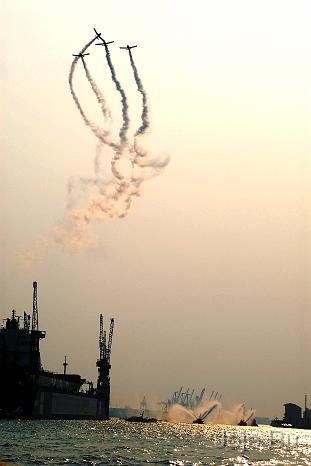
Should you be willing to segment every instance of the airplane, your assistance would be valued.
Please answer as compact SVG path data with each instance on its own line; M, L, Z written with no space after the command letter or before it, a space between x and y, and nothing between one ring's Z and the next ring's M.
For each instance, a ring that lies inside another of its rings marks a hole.
M97 39L101 39L101 33L97 32L95 28L93 28L94 32L95 32L96 36Z
M97 32L98 31L94 28L93 28L96 35L96 37L94 37L102 41L101 43L97 43L96 45L101 45L105 46L106 50L107 49L107 45L108 45L114 42L114 41L107 42L101 37L101 33Z
M84 56L89 55L91 54L87 53L84 53L80 52L79 54L72 54L73 56L78 57L82 59L83 59Z
M137 47L137 45L133 46L126 45L128 46L124 47L120 47L120 49L124 49L129 51L129 53L131 49Z
M102 38L100 36L100 40L103 42L95 44L98 45L105 46L106 50L108 47L106 47L110 44L114 43L114 41L111 41L107 42Z

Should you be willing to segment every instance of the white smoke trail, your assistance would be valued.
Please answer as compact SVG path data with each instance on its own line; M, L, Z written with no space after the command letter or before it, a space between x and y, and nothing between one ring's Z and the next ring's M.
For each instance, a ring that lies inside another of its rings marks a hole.
M90 127L93 133L99 140L108 145L112 147L118 147L112 142L107 138L109 132L103 130L89 120L83 110L79 100L74 90L73 85L73 78L77 62L76 58L72 63L68 80L72 97L79 111L79 112L83 119L86 126Z
M147 96L133 60L132 66L138 90L143 96L143 109L141 115L142 122L133 137L133 141L129 143L127 135L130 121L126 94L117 77L108 48L106 48L106 58L112 80L121 97L122 109L122 125L119 131L119 139L118 143L111 140L110 131L101 128L90 120L83 109L73 84L77 64L80 57L74 57L70 69L68 78L71 95L85 125L89 127L98 140L94 162L94 176L73 178L69 180L67 188L67 197L66 214L43 245L42 241L28 250L19 254L20 262L27 264L37 262L51 250L51 244L55 241L63 246L71 253L96 246L96 238L91 226L92 222L124 217L129 213L134 197L140 196L144 182L162 173L169 160L167 155L156 157L152 156L148 151L138 146L138 138L144 134L150 125ZM102 112L105 123L110 117L110 112L104 97L89 71L85 61L82 56L82 62L86 77L95 95ZM97 38L96 36L82 48L81 54L87 51ZM103 157L103 146L110 152ZM124 170L124 162L129 166Z
M76 67L79 57L74 57L70 69L69 76L68 80L72 97L81 116L86 126L90 127L94 135L103 143L117 150L119 146L108 139L109 131L105 131L100 128L89 120L86 115L81 105L73 86L73 79ZM88 43L82 49L81 53L84 53L95 40L95 38ZM82 56L82 60L85 68L85 64Z
M130 121L129 117L127 96L117 77L115 69L113 65L108 47L105 47L107 64L109 68L112 80L121 97L122 111L122 125L119 131L119 144L113 143L108 137L108 132L104 132L90 121L83 110L73 86L73 77L78 57L76 57L72 64L69 77L70 90L77 108L85 123L100 141L98 145L94 162L94 177L73 179L68 184L67 222L65 227L61 226L56 230L57 241L67 243L72 251L83 247L83 240L88 247L88 237L91 221L102 221L115 218L123 218L129 213L134 196L140 196L143 183L148 180L158 175L163 171L169 160L167 156L153 157L145 150L138 146L137 139L144 134L150 124L147 96L132 57L131 63L138 91L143 95L143 108L141 116L142 123L134 135L133 144L129 143L127 135ZM82 57L85 73L105 117L107 108L106 102L94 80L85 62ZM110 161L109 173L103 171L101 154L103 145L110 146L113 152ZM84 52L94 41L94 39L83 48ZM126 161L129 165L127 170L123 169Z
M134 172L136 167L140 167L143 171L143 176L144 180L152 178L159 175L169 163L169 158L167 155L160 157L151 157L148 151L139 146L138 142L138 138L144 135L150 126L149 109L147 93L145 90L132 55L131 50L129 50L130 63L132 68L135 81L137 86L137 90L142 94L142 103L141 124L135 133L134 138L133 147L135 155L132 161ZM131 180L135 183L135 174Z
M103 94L92 77L90 72L83 57L82 56L82 61L86 76L97 99L97 100L100 105L102 113L105 119L111 119L111 112L109 108L107 106L106 101Z
M150 125L149 115L149 111L147 99L147 94L144 88L141 80L139 76L138 71L136 66L132 55L131 50L129 50L130 61L134 76L138 91L142 94L142 112L141 117L142 123L140 127L136 130L135 136L143 135L146 131Z
M118 92L120 93L122 106L122 115L123 123L121 129L120 127L119 136L121 145L124 146L128 143L127 137L127 132L129 128L129 121L130 123L128 112L128 107L127 98L124 90L116 76L116 72L111 60L110 53L107 46L106 49L106 58L111 74L112 81L113 81Z

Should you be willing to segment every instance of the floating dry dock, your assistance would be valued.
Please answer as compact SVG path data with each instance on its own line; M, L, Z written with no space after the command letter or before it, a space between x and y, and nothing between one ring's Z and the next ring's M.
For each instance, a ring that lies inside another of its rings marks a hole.
M103 316L100 314L99 358L96 363L98 370L98 376L96 389L92 382L88 382L78 374L67 374L67 362L65 358L63 373L55 373L47 371L42 368L40 354L40 340L46 337L46 333L38 329L37 282L33 282L33 311L32 316L26 314L22 317L17 316L15 311L12 311L12 316L4 321L4 325L0 329L0 418L53 419L109 419L110 383L110 359L114 319L110 319L110 325L108 341L106 341L106 333L103 328ZM82 390L83 385L88 388Z

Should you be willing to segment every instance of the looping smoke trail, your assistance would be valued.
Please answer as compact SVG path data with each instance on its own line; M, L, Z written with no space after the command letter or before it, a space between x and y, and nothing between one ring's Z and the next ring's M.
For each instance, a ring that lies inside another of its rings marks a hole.
M125 92L117 78L115 70L111 60L110 53L107 47L106 49L106 58L111 74L111 76L117 90L121 94L122 112L123 124L119 132L119 136L121 145L124 146L128 143L127 137L127 132L129 128L129 121L130 123L128 112L128 107L127 98Z
M135 195L139 195L140 184L146 180L154 177L160 174L168 163L170 158L167 156L160 158L154 158L150 157L149 152L138 145L138 138L144 134L150 126L149 113L147 94L144 88L132 55L131 50L129 50L130 63L132 68L135 81L137 86L137 90L142 94L142 103L141 124L135 133L133 143L129 150L130 154L133 154L131 158L132 166L132 173L131 182L136 188ZM112 166L113 171L116 177L119 178L119 174L115 166L115 164L119 158L118 154L115 155L117 156L113 159ZM140 176L134 175L138 167L141 173Z
M111 114L110 110L107 106L106 101L102 93L95 82L90 73L85 61L83 57L82 56L82 61L86 76L90 84L99 104L100 104L102 113L105 119L111 119Z
M74 90L73 85L73 78L75 70L77 63L77 56L73 61L71 67L68 82L69 80L69 84L72 97L86 126L90 127L95 136L105 144L116 149L118 149L119 146L114 143L107 138L109 131L104 131L96 125L89 120L83 110L79 100Z
M140 127L138 129L135 134L135 136L143 135L146 131L150 125L149 116L149 112L147 100L147 94L144 88L141 80L139 76L138 71L136 66L132 55L131 50L129 50L130 61L138 91L142 94L142 108L143 106L141 117L142 123Z
M81 177L77 179L71 179L68 185L68 193L67 216L65 226L58 227L56 234L56 240L68 246L70 250L74 251L85 246L92 246L94 239L90 234L90 225L92 221L101 221L114 218L122 218L127 215L131 207L134 196L140 196L143 182L160 174L168 163L168 157L153 157L145 150L138 145L138 138L144 134L150 125L147 97L135 64L131 55L131 64L138 90L142 95L142 103L141 124L134 135L133 142L129 144L127 135L130 121L128 113L128 104L126 94L117 77L115 69L112 63L109 50L106 46L106 59L110 72L112 80L121 97L122 109L122 125L119 131L119 144L114 143L108 139L109 132L104 132L90 121L84 112L73 87L73 77L78 57L73 62L70 70L69 79L70 89L74 102L86 125L89 126L99 141L94 162L94 177ZM106 118L106 102L90 73L82 57L85 74L101 107L104 118ZM110 159L109 174L102 164L102 149L105 144L114 150ZM83 48L82 52L86 50L95 39L94 39Z
M68 81L69 81L70 91L74 101L79 111L79 112L83 119L85 124L90 127L95 136L105 144L106 144L113 148L118 149L118 145L110 141L107 137L110 133L107 131L103 131L98 127L91 122L89 120L84 112L77 96L74 90L73 85L73 78L75 70L79 57L74 57L70 70ZM98 37L95 37L85 45L82 49L80 53L83 54L95 41ZM83 56L82 59L85 71L86 71L86 65L84 61Z
M134 137L133 148L135 154L132 160L133 172L137 166L144 169L144 180L149 179L159 175L169 162L169 157L167 156L163 158L151 158L147 150L143 149L138 143L138 138L144 135L147 130L150 126L148 101L147 94L144 88L135 63L130 49L129 52L130 62L133 72L135 81L137 86L137 90L142 94L142 108L141 119L142 123L135 133ZM135 177L133 176L131 181L135 182Z

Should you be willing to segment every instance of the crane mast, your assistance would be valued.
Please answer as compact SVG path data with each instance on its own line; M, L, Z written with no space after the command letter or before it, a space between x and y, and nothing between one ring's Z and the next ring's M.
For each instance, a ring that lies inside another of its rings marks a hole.
M32 312L31 333L31 340L32 344L31 357L31 363L34 370L41 370L41 363L39 345L40 339L45 338L45 332L39 331L38 320L38 313L37 290L37 283L35 280L33 283L33 308ZM24 328L27 329L30 325L30 315L26 320L26 315L24 315Z
M35 280L33 283L33 302L32 321L32 330L38 330L38 313L37 294L37 283Z

